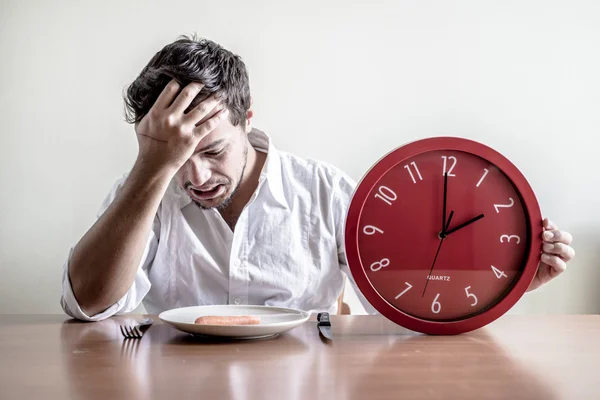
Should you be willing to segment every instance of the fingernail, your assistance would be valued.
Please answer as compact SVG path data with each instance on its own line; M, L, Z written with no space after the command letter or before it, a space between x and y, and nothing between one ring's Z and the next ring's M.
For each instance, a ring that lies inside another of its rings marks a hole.
M550 261L550 256L546 254L542 254L541 258L543 262L544 261L546 262Z
M543 248L543 250L547 252L552 251L553 247L554 249L554 244L544 243Z
M543 234L543 238L547 240L552 239L554 237L554 233L551 231L545 231Z

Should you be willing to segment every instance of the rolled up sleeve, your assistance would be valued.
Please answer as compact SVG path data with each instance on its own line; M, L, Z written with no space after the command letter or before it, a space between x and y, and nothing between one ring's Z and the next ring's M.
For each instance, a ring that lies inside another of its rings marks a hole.
M68 258L64 266L62 281L62 294L60 303L62 308L65 313L73 318L85 321L99 321L114 315L130 312L136 309L149 291L151 286L147 272L156 251L158 243L155 233L152 230L142 259L133 283L126 294L115 303L105 310L95 315L89 316L83 312L74 294L69 277L69 265L73 248L70 249Z

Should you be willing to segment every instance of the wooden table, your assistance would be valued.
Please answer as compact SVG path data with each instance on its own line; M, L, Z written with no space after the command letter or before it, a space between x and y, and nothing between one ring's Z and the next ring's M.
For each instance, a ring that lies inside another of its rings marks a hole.
M141 341L123 341L117 324L143 318L139 316L117 317L95 323L81 323L56 315L0 315L0 399L186 399L368 399L564 399L600 399L600 316L507 316L478 331L452 337L431 337L409 332L378 316L332 316L334 342L321 340L314 319L275 338L247 341L205 341L178 331L154 317L156 321Z

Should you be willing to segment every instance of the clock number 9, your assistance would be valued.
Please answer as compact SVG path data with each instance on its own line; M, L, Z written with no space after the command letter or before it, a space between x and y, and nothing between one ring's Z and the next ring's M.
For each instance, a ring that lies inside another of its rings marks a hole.
M376 193L374 197L382 199L383 201L389 205L393 204L391 202L396 200L398 198L397 197L396 193L389 188L383 185L379 187L379 191L380 192Z
M370 225L366 225L363 229L363 233L367 235L373 235L377 232L382 233L383 235L383 231L380 229L374 226Z
M385 258L380 261L375 262L371 264L370 269L375 272L379 271L379 270L388 266L389 266L390 262L389 259Z
M441 303L440 303L437 301L440 295L439 292L434 299L432 303L432 307L431 308L432 312L437 314L438 313L441 311Z

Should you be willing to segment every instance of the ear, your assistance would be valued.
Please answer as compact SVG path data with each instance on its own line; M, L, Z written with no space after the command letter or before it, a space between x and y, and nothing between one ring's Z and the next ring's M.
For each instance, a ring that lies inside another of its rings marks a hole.
M245 133L247 134L251 131L252 127L251 120L253 116L253 111L251 107L249 107L251 108L247 111L245 123Z

